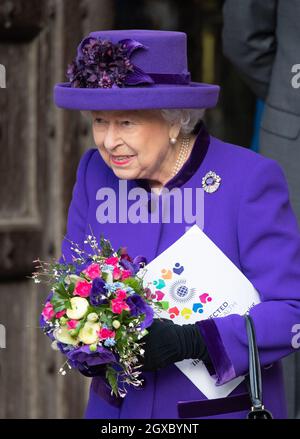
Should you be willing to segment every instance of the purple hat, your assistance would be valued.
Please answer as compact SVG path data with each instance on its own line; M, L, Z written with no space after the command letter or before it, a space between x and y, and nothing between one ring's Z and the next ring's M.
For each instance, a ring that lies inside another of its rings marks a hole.
M220 87L212 84L192 82L188 71L187 60L186 34L181 32L149 30L111 30L92 32L83 39L77 49L77 56L68 67L67 74L69 82L55 84L54 90L54 100L57 107L80 110L126 110L160 108L207 108L216 106Z

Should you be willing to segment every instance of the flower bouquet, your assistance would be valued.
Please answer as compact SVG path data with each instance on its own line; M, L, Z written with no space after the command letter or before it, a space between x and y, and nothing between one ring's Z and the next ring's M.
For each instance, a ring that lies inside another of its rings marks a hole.
M71 264L58 262L47 263L36 260L42 270L33 273L32 277L36 283L42 282L42 276L49 278L45 281L51 285L51 292L47 299L42 312L40 322L45 334L51 338L53 348L61 351L67 358L66 367L79 369L83 373L89 376L89 369L97 367L112 396L124 397L127 391L126 385L140 386L143 381L140 377L141 360L144 353L140 339L147 334L146 328L152 324L155 310L159 311L159 305L151 299L151 291L143 286L143 269L147 261L141 255L132 260L124 247L115 252L112 248L110 242L101 236L100 248L94 236L88 235L86 241L93 250L94 254L88 254L71 241L76 256ZM66 371L64 366L60 371L64 376Z

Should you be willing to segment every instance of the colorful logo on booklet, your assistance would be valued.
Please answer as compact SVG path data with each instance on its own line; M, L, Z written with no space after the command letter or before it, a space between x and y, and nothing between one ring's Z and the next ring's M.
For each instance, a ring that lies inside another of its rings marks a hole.
M172 269L167 269L165 268L161 270L161 278L154 280L150 286L151 293L149 292L151 298L161 303L162 309L169 314L170 318L173 319L180 315L186 319L189 319L192 314L195 313L202 314L205 310L205 304L213 300L210 294L203 292L199 293L196 288L189 287L188 282L184 277L184 266L177 261Z

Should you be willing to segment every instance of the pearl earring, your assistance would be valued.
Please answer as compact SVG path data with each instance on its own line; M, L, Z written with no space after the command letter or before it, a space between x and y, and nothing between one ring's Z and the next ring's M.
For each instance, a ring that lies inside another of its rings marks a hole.
M173 145L175 145L177 141L177 139L173 137L171 138L170 139L170 143Z

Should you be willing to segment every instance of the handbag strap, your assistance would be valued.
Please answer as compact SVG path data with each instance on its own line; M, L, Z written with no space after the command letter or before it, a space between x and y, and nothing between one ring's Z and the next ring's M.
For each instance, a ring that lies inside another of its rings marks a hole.
M262 384L260 364L255 332L253 320L247 313L245 316L247 332L248 339L249 355L249 382L250 386L249 391L252 404L252 410L259 410L264 409L262 399Z

